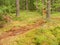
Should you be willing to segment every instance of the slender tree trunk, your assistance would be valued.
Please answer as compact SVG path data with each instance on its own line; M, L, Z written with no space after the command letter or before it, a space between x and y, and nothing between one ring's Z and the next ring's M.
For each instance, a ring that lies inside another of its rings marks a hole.
M56 0L51 0L52 9L51 12L52 14L54 11L53 7L54 8L53 6L55 1Z
M43 7L42 8L42 15L44 15L44 8L46 7ZM44 0L42 0L42 2L43 6L44 6Z
M16 0L16 16L19 16L20 14L19 2L19 0Z
M28 10L28 0L26 0L26 10Z
M52 0L47 0L47 13L46 18L49 20L51 13L51 2L50 1Z
M21 7L21 9L24 10L26 9L26 5L25 7L26 3L26 0L22 0L20 1Z
M38 5L38 0L36 0L36 9L39 10Z
M45 4L45 0L42 0L43 7L42 8L42 15L45 20L46 17L46 9Z

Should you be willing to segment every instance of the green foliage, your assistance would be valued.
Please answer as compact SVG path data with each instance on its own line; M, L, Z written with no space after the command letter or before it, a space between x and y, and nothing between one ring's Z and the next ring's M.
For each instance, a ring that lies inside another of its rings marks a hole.
M52 2L50 3L52 3L51 6L53 11L55 12L56 11L60 11L59 7L60 9L60 0L56 0Z
M36 10L36 6L34 4L35 0L30 0L29 3L29 10Z
M43 6L42 2L43 1L39 0L36 2L35 0L34 5L39 7L38 8L41 12L41 10Z
M0 15L0 21L3 21L3 17L4 16Z
M34 4L34 5L38 7L38 9L37 9L40 14L42 14L42 9L45 8L46 8L46 4L43 4L42 0L37 0L39 1L35 1ZM44 0L45 2L43 3L46 3L46 0Z
M5 23L6 23L3 17L3 15L0 15L0 28L4 27Z
M16 7L15 2L16 4L15 0L11 1L13 0L0 0L0 12L1 12L5 13L4 12L11 13L15 13L16 11ZM29 10L36 10L36 5L38 5L39 10L38 8L38 10L41 14L42 12L42 8L46 8L46 6L47 0L44 0L44 4L45 3L43 6L42 0L37 0L39 1L33 0L29 0L28 2L28 6ZM60 11L60 0L51 0L51 7L53 8L50 8L54 11ZM20 9L22 10L26 10L26 0L20 0ZM54 1L54 2L53 3L53 1ZM36 3L37 1L37 4ZM5 11L3 11L3 10L4 10Z
M35 35L34 41L35 40L36 45L42 45L45 44L45 45L58 45L57 37L55 38L54 36L50 30L45 30L45 29L42 29L42 30L40 29L41 31L38 30L38 32L37 32L36 34L38 35ZM40 33L40 34L37 34L37 33ZM56 31L54 33L57 32ZM53 30L53 31L55 31ZM42 32L41 31L42 31Z

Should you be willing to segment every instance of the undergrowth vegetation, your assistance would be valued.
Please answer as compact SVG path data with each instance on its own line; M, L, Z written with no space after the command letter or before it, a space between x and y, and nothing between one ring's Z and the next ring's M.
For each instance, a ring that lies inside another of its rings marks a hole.
M37 28L33 29L32 29L29 31L23 34L10 37L7 38L0 41L0 43L2 43L4 45L60 45L60 21L58 20L56 20L52 19L51 22L48 22ZM28 12L24 11L26 12L21 12L20 17L15 18L15 14L12 15L11 13L10 16L11 16L13 21L12 22L7 24L8 25L3 28L0 28L0 35L6 31L10 30L12 27L17 26L15 27L24 26L27 24L31 24L35 22L36 20L41 19L42 19L41 15L36 12L31 13L33 12ZM52 14L53 17L57 17L53 15L58 15L59 18L59 14Z
M33 29L30 31L27 32L27 33L21 35L17 35L18 36L12 37L12 38L5 39L0 42L4 43L4 45L60 45L60 26L55 27L53 26L53 28L52 29L50 27L47 29L43 27L45 25L41 26L36 29ZM4 42L5 42L5 43ZM8 44L9 43L9 44Z

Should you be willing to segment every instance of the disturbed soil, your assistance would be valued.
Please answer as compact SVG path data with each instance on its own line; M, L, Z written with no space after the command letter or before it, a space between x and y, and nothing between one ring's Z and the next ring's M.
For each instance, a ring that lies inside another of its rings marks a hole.
M0 34L0 40L13 36L15 36L19 34L22 34L30 30L38 27L45 23L45 20L41 19L37 20L33 23L35 24L28 24L25 26L21 26L17 28L15 26L11 29L9 31L5 31L4 34L3 32L1 36Z

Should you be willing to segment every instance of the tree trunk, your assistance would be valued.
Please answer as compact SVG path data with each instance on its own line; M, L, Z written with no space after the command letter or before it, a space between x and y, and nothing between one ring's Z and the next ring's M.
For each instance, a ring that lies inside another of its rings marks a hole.
M46 18L49 20L51 12L51 4L50 0L47 0L47 13Z
M38 5L38 0L36 0L36 9L39 10Z
M43 7L42 6L42 15L44 15L44 11L45 7ZM43 6L44 6L44 0L42 0L42 2Z
M28 0L26 0L26 10L28 10Z
M46 17L46 9L45 4L45 0L42 0L43 7L42 8L42 15L45 20Z
M19 0L16 0L16 16L19 16L20 14L19 2Z

